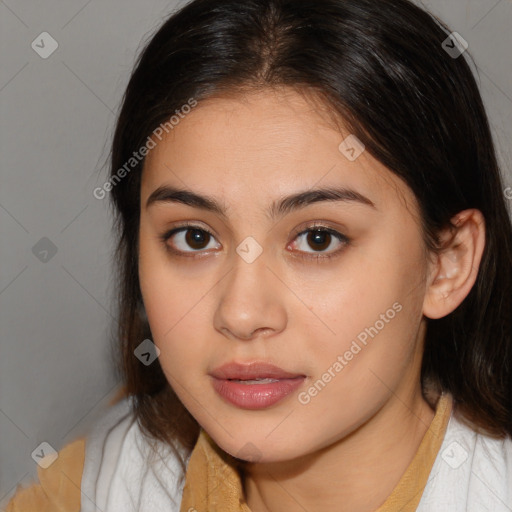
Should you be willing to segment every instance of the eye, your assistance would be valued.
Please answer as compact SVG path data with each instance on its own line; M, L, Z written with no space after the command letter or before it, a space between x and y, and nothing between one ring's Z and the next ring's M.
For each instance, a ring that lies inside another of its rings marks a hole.
M322 225L314 224L294 235L294 242L289 245L299 245L298 252L306 254L299 257L313 259L327 259L337 255L350 242L349 238L333 229ZM215 239L214 235L206 229L197 225L186 224L179 227L174 228L159 237L168 250L178 256L184 256L193 255L207 250L210 242ZM324 255L325 250L331 246L333 243L339 245L339 249L327 252ZM307 245L313 248L312 252L305 250ZM302 243L297 244L295 241L302 239Z
M331 228L316 224L307 228L296 235L295 239L300 241L293 244L299 247L298 251L309 255L300 257L319 259L332 257L337 254L349 243L349 239L344 235ZM338 246L338 249L332 250L324 254L323 253L327 248L332 247L333 243ZM312 252L305 250L309 247L313 248Z
M191 254L208 249L208 245L211 240L214 239L214 235L204 228L194 225L185 225L173 229L165 233L160 237L162 241L171 252L180 255L187 253ZM172 238L172 246L168 243ZM192 247L192 251L186 249Z

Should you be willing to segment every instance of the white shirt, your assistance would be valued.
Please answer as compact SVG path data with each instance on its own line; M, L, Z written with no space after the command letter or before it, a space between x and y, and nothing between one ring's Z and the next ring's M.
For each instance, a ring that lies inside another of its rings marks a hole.
M171 448L160 442L156 442L161 454L156 460L151 458L151 451L147 439L142 433L132 412L132 397L123 399L108 410L93 427L86 440L85 462L81 486L82 496L81 512L179 512L184 483L177 480L184 474L176 455ZM512 439L497 440L475 432L455 418L452 412L441 448L435 461L416 512L512 512ZM185 459L187 467L190 453ZM180 453L186 454L181 447Z

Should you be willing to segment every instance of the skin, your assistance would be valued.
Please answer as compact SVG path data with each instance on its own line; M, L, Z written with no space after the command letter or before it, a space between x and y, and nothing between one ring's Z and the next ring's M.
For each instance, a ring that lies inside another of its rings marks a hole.
M419 377L427 317L437 319L453 311L468 294L475 281L484 245L484 222L479 210L468 210L457 215L458 231L443 235L448 247L440 256L428 255L423 242L416 199L407 185L366 152L351 162L337 148L349 133L328 122L324 111L293 90L277 89L231 97L216 97L199 103L146 157L141 187L139 274L144 303L163 371L184 405L223 450L235 456L251 442L257 457L248 466L243 482L248 505L253 512L274 511L332 510L358 512L374 510L385 501L412 460L435 414L422 395ZM269 361L286 370L308 376L302 387L273 406L259 410L244 410L225 401L212 387L208 373L225 362ZM353 201L321 201L271 221L266 212L272 201L297 192L325 186L344 186L356 190L371 200L376 208ZM299 403L298 396L318 380L364 329L374 325L397 302L403 307L308 404ZM147 197L161 185L179 186L216 199L227 207L227 217L175 202L157 202L146 208ZM187 245L184 231L164 242L158 236L185 220L213 233L200 245ZM334 229L351 240L346 245L331 236L320 249L304 235L293 236L315 222ZM264 251L250 264L237 254L236 247L250 235ZM337 253L337 258L315 260L311 256ZM185 256L173 255L168 246L184 252Z

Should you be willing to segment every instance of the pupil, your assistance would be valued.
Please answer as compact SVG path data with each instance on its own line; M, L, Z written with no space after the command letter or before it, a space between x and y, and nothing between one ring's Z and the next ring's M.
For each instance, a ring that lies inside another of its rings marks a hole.
M202 244L204 244L205 238L209 237L208 233L202 231L197 229L190 229L186 235L186 240L188 244L194 248L200 249ZM200 247L196 247L197 244Z
M330 233L329 233L325 231L317 230L318 231L314 231L310 232L310 236L309 237L308 242L311 241L311 238L317 249L324 249L329 246L329 241L325 238L330 237ZM322 245L319 248L318 244Z

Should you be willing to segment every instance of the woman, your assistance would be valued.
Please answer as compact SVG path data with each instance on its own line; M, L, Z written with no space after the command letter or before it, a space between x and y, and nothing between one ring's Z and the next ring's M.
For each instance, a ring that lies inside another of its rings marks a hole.
M52 494L50 478L31 503L15 496L7 512L58 503L62 510L95 510L266 511L325 510L352 511L503 511L512 509L512 411L511 352L512 231L493 143L478 88L465 59L464 40L407 0L248 0L195 0L170 17L143 50L127 88L114 137L110 178L95 194L110 193L117 213L120 296L120 367L128 395L113 407L87 438L68 446L43 478L74 474Z

